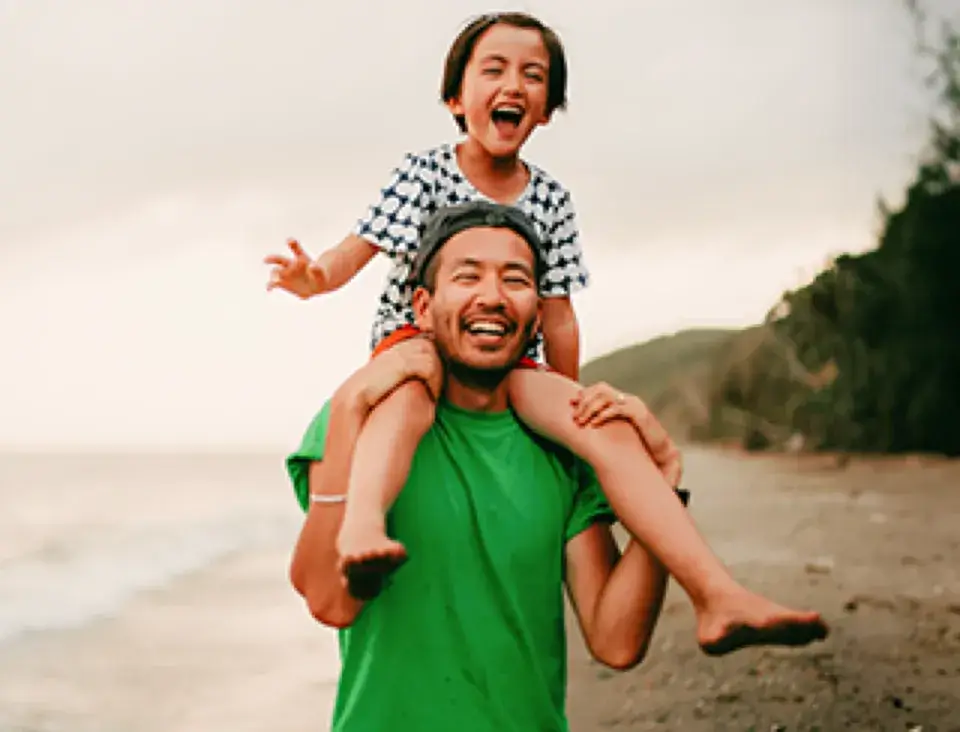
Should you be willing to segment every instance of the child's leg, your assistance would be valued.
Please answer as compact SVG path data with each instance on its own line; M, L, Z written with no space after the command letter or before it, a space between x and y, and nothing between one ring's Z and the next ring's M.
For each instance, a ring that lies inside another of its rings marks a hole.
M531 429L571 450L591 464L614 511L627 530L661 561L691 598L698 616L698 636L702 649L717 656L745 646L765 644L800 645L824 637L826 629L817 613L793 611L750 592L737 583L704 541L683 506L661 476L631 424L615 421L600 427L580 427L574 423L571 402L580 386L557 373L520 368L513 370L509 381L511 402L518 415Z
M406 551L400 543L388 537L384 518L405 484L419 442L432 424L435 416L435 404L425 384L419 381L409 381L399 386L372 410L365 421L356 445L348 483L346 506L337 544L342 569L350 592L358 599L367 600L379 593L384 579L406 560ZM413 346L422 349L423 341L399 343L391 347L398 350Z

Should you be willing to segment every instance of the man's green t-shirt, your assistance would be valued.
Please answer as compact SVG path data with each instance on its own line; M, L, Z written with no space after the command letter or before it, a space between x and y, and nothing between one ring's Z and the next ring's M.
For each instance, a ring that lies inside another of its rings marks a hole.
M492 414L465 411L441 401L435 423L418 446L406 486L387 517L388 533L406 546L409 558L379 597L366 605L351 627L339 633L342 666L332 732L565 732L566 654L563 593L564 543L595 522L612 522L613 515L588 465L532 435L510 411ZM308 508L308 462L322 458L329 417L329 402L309 426L299 451L288 458L288 467L301 507Z

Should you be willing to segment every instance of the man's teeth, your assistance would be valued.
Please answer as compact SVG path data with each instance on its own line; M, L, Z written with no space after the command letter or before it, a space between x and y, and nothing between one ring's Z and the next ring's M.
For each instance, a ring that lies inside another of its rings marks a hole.
M481 334L502 335L506 333L506 329L503 325L492 323L475 323L470 325L468 329L470 333Z

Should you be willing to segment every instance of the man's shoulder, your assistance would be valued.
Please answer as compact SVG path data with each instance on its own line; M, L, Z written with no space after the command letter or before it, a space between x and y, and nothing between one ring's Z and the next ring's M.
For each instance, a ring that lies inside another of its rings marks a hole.
M285 461L288 475L292 483L298 502L303 510L307 510L309 503L308 495L309 491L309 468L311 463L323 459L326 440L330 419L331 401L329 398L314 416L303 435L299 446L294 452L288 455Z

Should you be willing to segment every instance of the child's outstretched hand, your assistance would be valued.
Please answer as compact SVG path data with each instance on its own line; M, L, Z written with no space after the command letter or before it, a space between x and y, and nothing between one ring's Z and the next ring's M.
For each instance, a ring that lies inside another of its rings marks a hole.
M268 291L277 288L283 289L304 300L327 291L326 273L320 266L309 257L296 240L291 239L287 242L293 256L270 255L265 258L264 262L273 266L267 286Z

